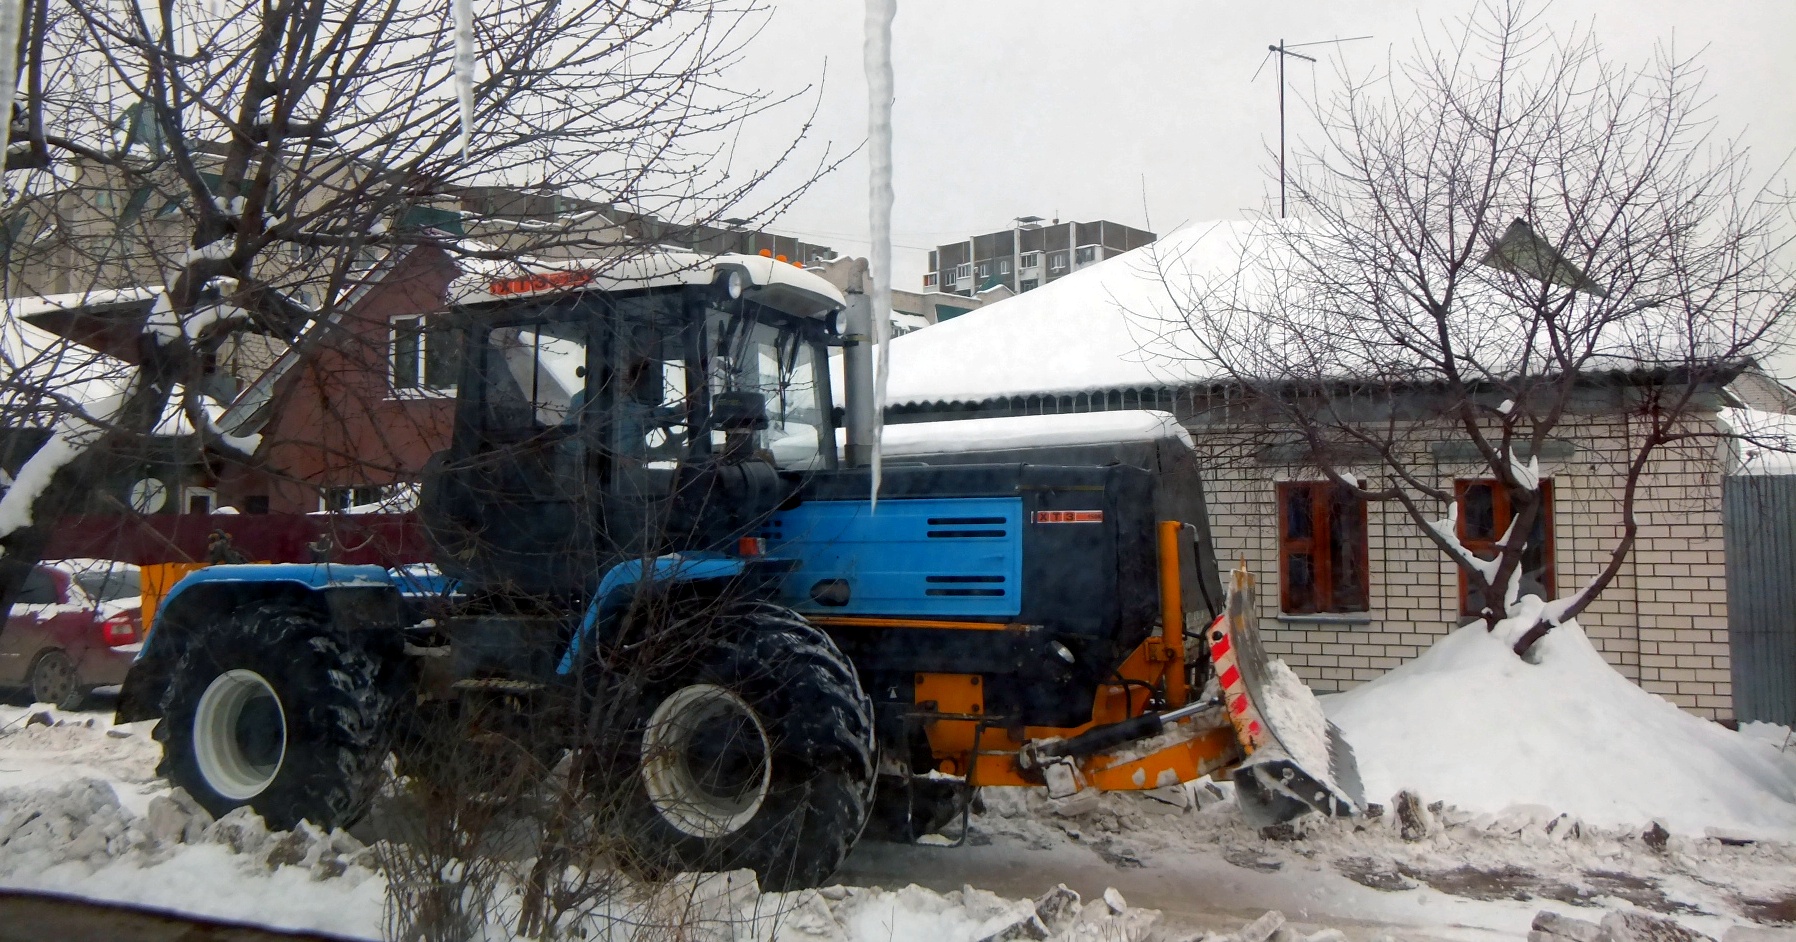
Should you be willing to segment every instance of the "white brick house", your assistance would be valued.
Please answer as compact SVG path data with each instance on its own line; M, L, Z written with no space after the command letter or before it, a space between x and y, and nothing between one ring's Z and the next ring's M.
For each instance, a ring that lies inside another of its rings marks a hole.
M1143 276L1144 266L1125 255L1057 283L894 342L887 404L890 421L1144 408L1171 411L1192 433L1205 468L1211 528L1224 569L1244 558L1259 580L1267 644L1321 693L1366 681L1415 656L1463 621L1459 570L1395 505L1360 502L1363 523L1352 523L1352 509L1318 504L1313 524L1289 522L1315 493L1299 486L1324 480L1302 452L1229 424L1229 392L1212 371L1180 346L1164 279ZM1642 482L1639 537L1621 573L1578 619L1593 642L1622 674L1698 715L1729 720L1733 714L1721 507L1722 452L1708 444L1658 452ZM1609 386L1563 422L1539 460L1550 490L1549 549L1530 577L1545 581L1548 598L1573 592L1605 565L1620 529L1620 493L1631 437L1627 390ZM1480 466L1444 420L1411 436L1414 467L1432 474L1436 485L1459 493L1462 527L1480 515L1500 533L1504 510L1479 488ZM1179 251L1182 264L1202 264L1212 245L1174 233L1156 251ZM1738 403L1717 389L1703 400L1711 410ZM1689 421L1713 422L1713 412L1699 410ZM1375 480L1379 467L1348 467ZM1318 590L1318 575L1334 580Z

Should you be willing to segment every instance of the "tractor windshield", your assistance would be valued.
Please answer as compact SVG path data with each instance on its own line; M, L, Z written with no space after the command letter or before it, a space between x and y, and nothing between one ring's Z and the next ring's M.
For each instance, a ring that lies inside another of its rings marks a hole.
M714 345L714 354L709 361L712 400L727 394L746 394L764 403L768 427L755 433L755 450L770 458L778 468L812 467L818 463L819 447L828 426L817 383L815 348L796 328L781 317L755 314L748 310L732 312L717 310L709 317L708 334ZM723 448L727 433L717 429L711 433L713 449Z
M809 468L833 465L833 449L818 447L827 443L828 397L819 386L818 339L801 320L748 302L700 308L696 320L686 320L678 296L649 294L615 301L619 319L611 373L618 380L617 413L611 427L609 450L617 457L650 468L670 468L683 457L700 452L718 455L731 446L731 436L747 436L746 447L782 468ZM701 441L691 439L702 399L713 409L709 432ZM739 413L743 409L765 413L765 424ZM725 408L737 411L733 419L721 415Z

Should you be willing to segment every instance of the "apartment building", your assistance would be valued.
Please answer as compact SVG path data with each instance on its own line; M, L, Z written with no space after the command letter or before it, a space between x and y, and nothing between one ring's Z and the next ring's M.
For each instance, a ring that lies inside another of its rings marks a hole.
M1018 217L1010 229L974 236L962 242L940 245L931 252L923 286L925 292L936 291L970 297L1000 285L1020 294L1156 240L1155 233L1106 220L1087 222L1047 220L1037 216Z

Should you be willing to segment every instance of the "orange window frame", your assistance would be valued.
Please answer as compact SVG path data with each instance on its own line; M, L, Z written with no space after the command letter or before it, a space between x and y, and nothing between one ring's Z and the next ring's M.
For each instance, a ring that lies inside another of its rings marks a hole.
M1369 611L1369 550L1367 502L1326 481L1278 483L1275 488L1278 509L1279 567L1281 612L1288 614L1343 614ZM1345 561L1336 558L1339 547L1336 537L1337 504L1350 503L1346 511L1351 516L1353 560ZM1307 591L1294 570L1299 559L1307 561L1310 569ZM1337 585L1336 574L1344 562L1351 567L1346 585ZM1303 513L1306 533L1295 535L1294 513ZM1344 589L1351 595L1343 599Z
M1491 559L1497 556L1497 540L1501 538L1514 518L1507 490L1497 481L1490 479L1460 479L1455 481L1455 499L1458 510L1457 532L1461 544L1481 558ZM1541 544L1542 562L1539 581L1549 600L1556 595L1554 495L1553 483L1549 478L1540 481L1542 500L1539 524L1543 529L1544 538ZM1487 487L1491 493L1492 525L1489 535L1473 535L1468 531L1467 494L1473 487ZM1460 611L1462 615L1477 615L1479 609L1471 602L1469 580L1462 566L1458 569Z

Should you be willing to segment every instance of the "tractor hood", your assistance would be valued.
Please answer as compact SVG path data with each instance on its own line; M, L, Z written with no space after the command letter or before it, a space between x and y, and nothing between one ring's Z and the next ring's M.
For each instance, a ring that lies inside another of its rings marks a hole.
M794 265L764 256L736 254L707 255L683 250L659 249L623 256L580 259L539 259L527 257L500 261L467 258L459 261L462 273L451 286L451 299L461 305L474 305L535 295L591 290L617 292L695 285L711 285L735 272L741 274L743 295L776 310L817 319L845 306L845 298L837 288L819 276Z

